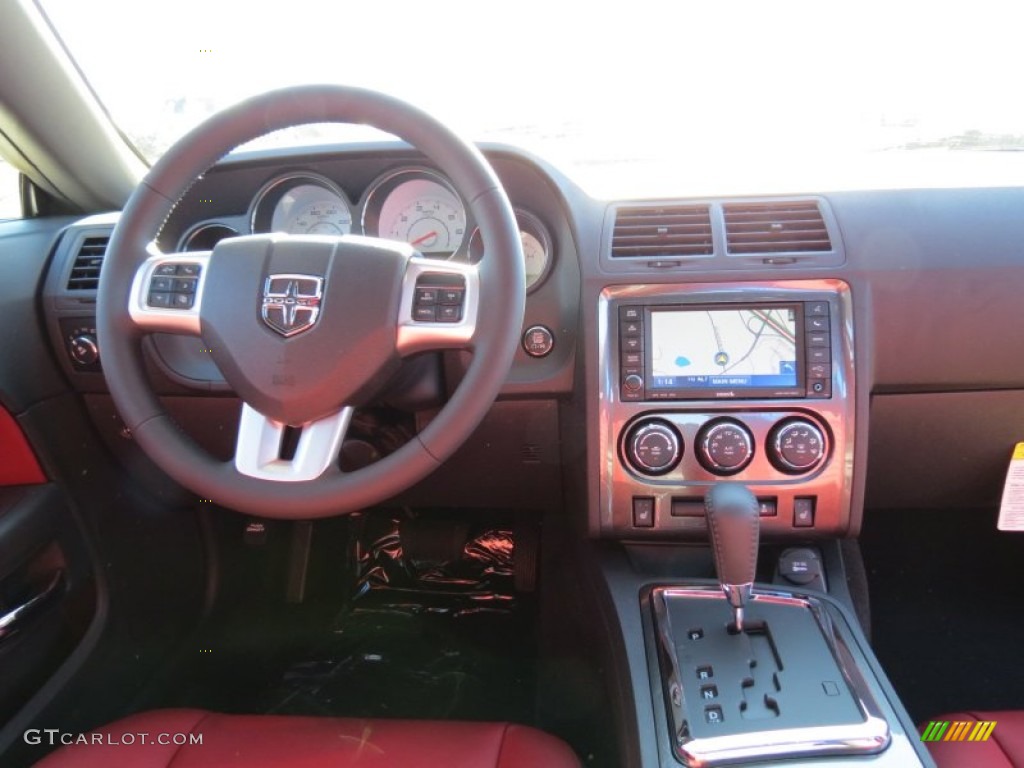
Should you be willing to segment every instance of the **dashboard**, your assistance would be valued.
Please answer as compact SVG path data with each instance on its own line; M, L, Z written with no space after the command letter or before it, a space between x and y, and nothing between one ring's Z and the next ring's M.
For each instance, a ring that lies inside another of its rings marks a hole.
M1014 331L1024 278L1019 256L1024 229L1024 195L1019 189L895 190L762 197L596 200L550 164L512 147L483 148L516 209L530 284L519 348L500 399L477 435L432 481L436 503L506 504L580 507L590 536L635 539L704 538L697 504L710 483L733 479L753 487L762 505L765 535L801 538L857 534L865 504L945 505L994 503L1007 452L1024 428L1024 337ZM164 251L209 250L224 238L267 232L385 237L409 243L432 259L474 262L487 258L485 243L447 178L407 145L388 143L254 152L229 156L200 177L166 222L158 243ZM105 391L92 317L102 254L117 214L72 221L60 236L43 288L44 315L57 359L100 423L117 422ZM146 351L156 391L174 405L183 424L230 436L232 395L198 339L164 334L150 338ZM460 379L464 353L434 353L408 360L385 400L426 418ZM955 450L929 451L925 445L955 445Z

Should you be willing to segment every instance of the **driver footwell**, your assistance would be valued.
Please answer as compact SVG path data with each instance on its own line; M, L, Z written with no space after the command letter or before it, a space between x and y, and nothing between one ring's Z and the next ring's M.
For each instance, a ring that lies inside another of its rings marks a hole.
M532 594L515 589L530 580L516 573L516 525L512 519L483 515L455 519L449 516L416 516L400 514L355 515L342 523L316 525L305 600L297 605L282 600L282 579L266 579L266 570L287 570L279 561L288 557L274 552L275 527L270 526L261 552L245 545L225 554L225 585L212 617L136 708L189 706L225 712L509 721L535 725L538 654L535 601Z

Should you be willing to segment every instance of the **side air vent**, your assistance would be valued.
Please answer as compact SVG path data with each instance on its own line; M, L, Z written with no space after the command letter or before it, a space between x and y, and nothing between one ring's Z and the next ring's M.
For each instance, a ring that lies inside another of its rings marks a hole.
M827 252L832 250L832 243L818 203L812 200L759 203L736 203L723 205L727 246L729 254L765 254Z
M100 271L110 237L86 237L82 241L72 267L67 286L67 290L96 290L98 286Z
M709 256L713 254L713 244L709 205L693 205L689 206L662 206L622 207L617 210L613 233L611 252L612 258L638 258L665 259Z

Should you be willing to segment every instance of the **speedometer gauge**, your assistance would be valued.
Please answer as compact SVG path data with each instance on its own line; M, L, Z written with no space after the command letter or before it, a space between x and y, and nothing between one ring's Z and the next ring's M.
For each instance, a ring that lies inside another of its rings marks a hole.
M351 233L353 220L351 205L342 191L333 182L317 174L297 173L276 178L263 187L256 197L251 207L251 226L254 233L277 232L291 234L310 234L345 235Z
M271 224L271 231L292 234L321 234L342 235L351 233L352 215L347 204L335 193L317 185L303 184L290 190L281 197L274 209Z
M465 239L467 228L466 210L461 200L445 179L434 172L422 169L405 169L383 178L373 185L364 204L363 225L365 234L408 243L422 254L447 258L460 250Z
M531 213L517 207L514 211L519 228L523 250L527 292L539 287L550 271L553 260L552 241L547 229L538 217ZM485 251L480 229L476 227L471 237L469 249L470 259L474 264L484 257Z

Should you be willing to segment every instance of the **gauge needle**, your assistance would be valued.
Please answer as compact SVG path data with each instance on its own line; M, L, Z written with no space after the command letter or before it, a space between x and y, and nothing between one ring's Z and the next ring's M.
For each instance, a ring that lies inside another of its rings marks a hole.
M425 242L433 238L437 238L437 232L433 230L410 242L410 245L416 246Z

